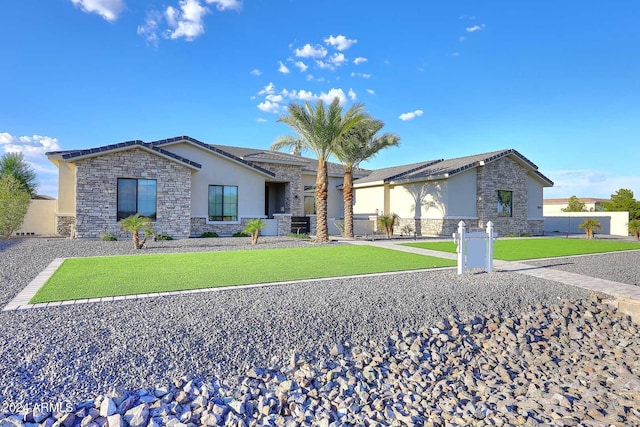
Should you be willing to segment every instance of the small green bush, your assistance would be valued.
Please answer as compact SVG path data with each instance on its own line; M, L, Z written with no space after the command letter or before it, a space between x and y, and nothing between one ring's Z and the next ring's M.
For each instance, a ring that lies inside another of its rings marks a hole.
M243 232L237 232L233 234L232 237L250 237L250 234Z
M199 237L204 238L215 238L219 237L218 233L216 232L205 232Z
M161 234L157 234L154 240L158 241L167 240L174 240L172 236L168 235Z
M110 232L105 232L105 233L101 235L101 240L104 241L116 241L118 240L117 237Z
M289 233L288 232L287 237L303 239L309 239L309 234L307 233Z
M529 233L523 233L519 236L522 237L531 237L533 236Z
M508 233L510 234L506 234L505 237L512 237L510 238L519 237L514 233Z

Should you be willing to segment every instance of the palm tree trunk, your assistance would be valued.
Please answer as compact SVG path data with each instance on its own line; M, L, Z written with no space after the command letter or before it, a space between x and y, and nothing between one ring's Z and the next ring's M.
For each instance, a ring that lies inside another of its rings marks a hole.
M316 183L316 213L317 217L316 236L316 242L321 243L325 243L329 241L328 235L327 216L327 200L328 178L327 166L324 159L318 159L318 167Z
M353 222L353 173L351 169L345 169L343 180L343 190L344 212L344 236L350 238L354 237Z
M134 230L133 233L132 237L133 243L135 249L140 249L139 244L139 234L137 230Z

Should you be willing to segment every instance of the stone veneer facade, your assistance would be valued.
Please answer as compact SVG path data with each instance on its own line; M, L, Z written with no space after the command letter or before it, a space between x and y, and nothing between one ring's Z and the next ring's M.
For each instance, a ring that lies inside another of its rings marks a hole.
M285 183L285 199L284 212L293 216L304 216L304 188L302 180L302 166L294 165L283 165L270 163L256 162L252 163L275 173L275 177L269 180L273 182L281 182Z
M74 233L75 223L75 217L66 215L57 215L56 218L56 232L60 235L66 237L74 237L75 231Z
M76 164L76 207L75 230L77 238L96 238L107 231L120 238L130 237L130 233L123 232L117 221L117 178L156 179L156 219L152 224L156 232L178 238L190 237L191 229L190 213L191 209L191 168L138 148L129 150L105 154L95 157L78 160Z
M477 168L477 213L478 219L477 224L471 226L486 227L488 221L493 221L495 230L499 235L514 234L520 235L527 233L534 235L539 235L543 233L543 220L528 220L528 186L529 174L525 168L509 157L503 157L484 166ZM497 210L499 190L512 191L512 217L499 217Z

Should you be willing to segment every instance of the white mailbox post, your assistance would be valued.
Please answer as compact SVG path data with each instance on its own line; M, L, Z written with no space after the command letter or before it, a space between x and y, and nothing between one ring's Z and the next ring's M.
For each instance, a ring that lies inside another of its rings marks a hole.
M458 264L457 269L458 274L463 274L467 269L476 268L482 268L486 272L492 272L493 268L493 243L497 237L497 233L494 232L493 225L490 220L487 224L486 230L481 228L466 230L464 221L460 221L458 225L458 232L453 234L454 241L457 245Z

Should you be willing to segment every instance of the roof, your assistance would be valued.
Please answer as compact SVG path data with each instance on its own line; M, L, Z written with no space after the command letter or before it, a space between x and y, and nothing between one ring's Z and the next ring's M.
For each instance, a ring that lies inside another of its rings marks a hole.
M247 161L286 164L298 164L303 166L302 171L316 174L318 163L317 159L291 154L268 150L253 148L231 146L219 145L214 146L233 154ZM328 175L344 176L344 168L341 164L333 162L327 162ZM358 168L354 170L354 177L364 177L371 172L367 170Z
M47 152L46 155L50 157L59 157L66 161L73 161L85 158L95 157L104 154L127 150L133 148L139 148L156 154L187 166L193 169L201 169L200 164L153 145L153 143L148 143L138 140L133 140L94 148L88 149Z
M513 158L532 172L539 179L550 186L554 183L538 171L538 167L532 162L514 149L505 149L496 151L461 157L450 159L444 159L434 160L382 169L373 172L365 178L359 179L354 182L354 185L358 185L375 182L386 182L399 181L403 182L412 181L420 181L440 179L445 179L469 169L478 167L508 156Z
M547 199L543 199L543 204L566 204L569 202L569 198L551 198ZM599 203L610 202L610 199L600 198L576 198L581 203Z
M187 142L194 145L222 156L267 175L275 178L275 173L242 158L226 150L221 149L217 146L204 143L194 138L187 136L178 136L161 140L153 141L148 144L155 146L163 146L183 142Z

